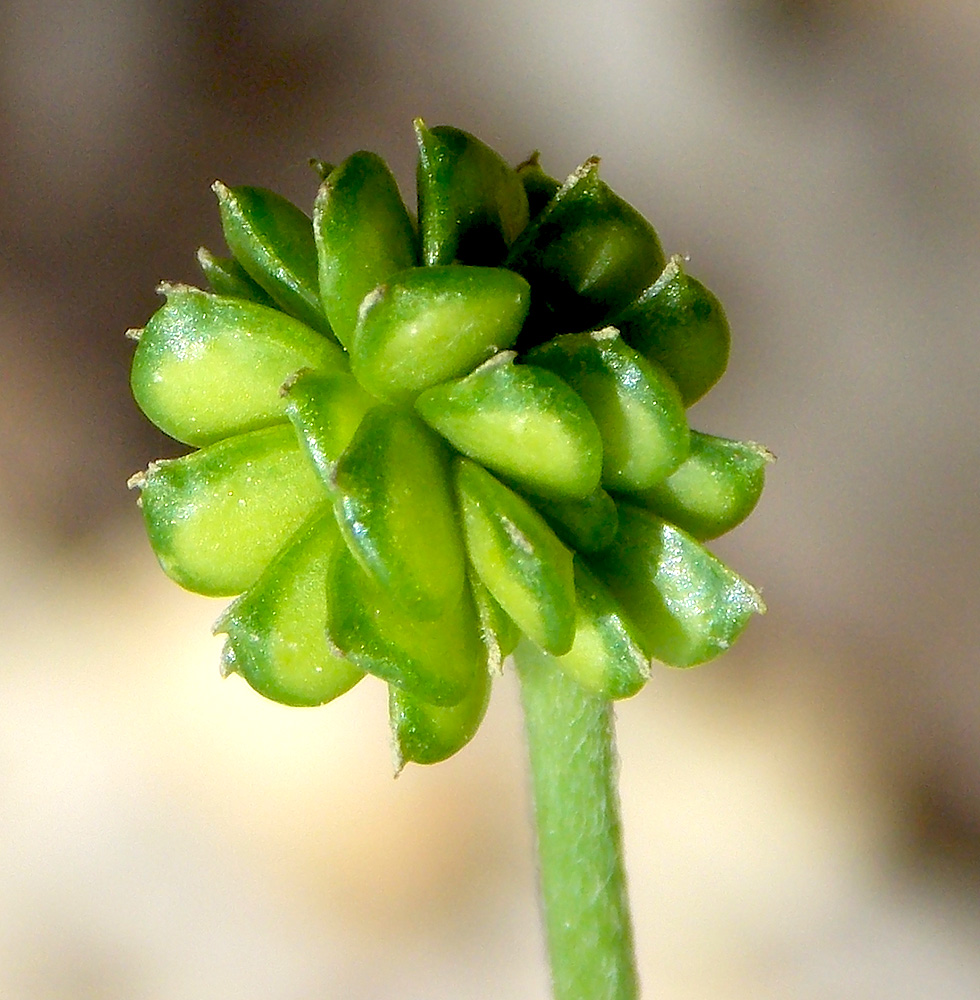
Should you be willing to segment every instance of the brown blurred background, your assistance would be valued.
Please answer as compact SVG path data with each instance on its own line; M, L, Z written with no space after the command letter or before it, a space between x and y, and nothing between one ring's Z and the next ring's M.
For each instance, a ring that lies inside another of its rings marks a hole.
M276 3L8 0L0 8L0 736L0 996L5 1000L546 998L546 975L535 910L519 721L512 677L499 683L487 723L474 744L450 763L390 780L381 685L364 684L329 708L303 712L265 704L236 679L221 683L209 627L221 604L181 593L158 572L124 480L149 459L176 452L135 410L126 387L132 345L121 335L156 309L159 279L197 280L192 252L202 243L221 250L211 180L268 185L309 206L316 187L308 156L337 160L362 147L385 154L412 198L414 115L470 129L515 162L539 147L545 169L562 176L597 152L607 180L656 224L667 249L691 255L690 268L725 301L735 339L728 377L691 415L697 428L765 442L780 458L755 517L715 548L765 591L770 611L721 662L691 673L662 672L619 712L628 857L645 995L670 1000L980 997L980 490L980 9L974 0L638 0L463 3L446 0Z

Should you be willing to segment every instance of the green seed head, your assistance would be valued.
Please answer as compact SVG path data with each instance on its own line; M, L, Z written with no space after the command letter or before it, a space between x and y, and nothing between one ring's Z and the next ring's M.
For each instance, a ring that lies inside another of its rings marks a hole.
M239 595L214 627L227 638L221 664L267 697L291 705L323 705L369 674L387 682L396 764L443 761L472 739L487 707L492 677L523 635L584 687L608 699L632 696L646 683L653 660L684 668L728 649L763 602L753 588L701 546L747 517L761 492L768 451L690 430L684 410L716 382L728 362L729 332L721 305L674 257L666 261L653 226L603 182L593 157L561 184L541 170L537 154L515 169L466 131L418 123L418 221L411 216L384 161L360 151L338 165L310 161L321 183L311 217L281 197L262 188L215 185L229 258L200 249L197 259L212 291L165 285L166 302L141 331L131 374L134 397L151 422L196 450L133 477L154 551L167 574L187 589L210 595Z

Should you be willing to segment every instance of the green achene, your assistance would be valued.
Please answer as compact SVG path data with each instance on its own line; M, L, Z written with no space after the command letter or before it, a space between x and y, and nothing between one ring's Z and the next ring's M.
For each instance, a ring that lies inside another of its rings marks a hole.
M351 352L353 373L368 391L394 402L408 402L428 387L464 375L516 340L529 307L529 286L518 274L498 268L451 265L409 269L395 274L367 295L361 304Z
M218 200L223 232L233 256L253 280L286 312L322 333L330 335L331 331L323 312L318 287L316 248L310 218L285 198L267 189L247 186L230 188L217 180L212 187Z
M574 499L590 496L598 487L601 471L602 444L598 427L583 400L564 380L539 367L512 364L512 355L506 351L468 376L429 389L416 400L415 407L422 417L460 452L538 496Z
M164 285L160 288L168 300L140 332L130 380L134 396L156 425L184 444L204 445L285 419L285 404L278 389L281 383L300 368L309 367L324 371L347 371L348 361L341 349L300 322L274 309L237 297L215 296L187 286Z
M500 606L519 627L549 652L559 654L567 652L573 641L575 625L575 596L571 553L528 502L506 487L480 466L466 459L456 459L455 473L468 553L478 577Z
M319 290L325 312L336 337L349 349L352 343L360 305L365 296L393 274L417 264L417 236L393 176L382 159L373 153L360 152L352 155L325 178L315 201L313 221L318 260Z
M223 655L226 670L241 674L256 691L272 699L293 706L311 706L323 704L342 694L363 677L363 672L329 647L326 635L326 589L324 585L330 563L342 544L339 531L328 507L319 509L300 528L255 584L226 610L213 629L228 636Z
M598 331L557 337L529 352L528 361L549 369L566 381L586 403L594 418L602 439L602 485L609 490L635 492L655 485L676 469L687 456L690 444L688 427L682 400L674 383L660 366L650 362L624 343L614 327Z

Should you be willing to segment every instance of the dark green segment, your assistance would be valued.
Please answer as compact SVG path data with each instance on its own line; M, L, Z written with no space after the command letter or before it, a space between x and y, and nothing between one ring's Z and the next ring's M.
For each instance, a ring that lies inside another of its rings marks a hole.
M671 476L650 490L634 497L635 502L654 511L700 540L708 540L726 533L747 518L760 498L764 485L766 467L774 458L763 446L752 442L740 442L692 431L690 456Z
M684 407L677 388L661 367L648 361L625 343L614 328L594 332L559 336L528 353L527 362L548 368L567 382L586 403L594 418L602 437L602 484L607 489L630 492L649 488L666 477L686 458L689 448L689 431Z
M351 351L352 370L367 390L391 401L408 402L426 388L464 374L515 342L528 310L531 291L522 277L505 269L456 265L441 267L411 268L393 275L363 302Z
M285 407L278 390L285 379L299 368L314 367L337 370L345 369L348 361L338 346L286 314L242 299L213 295L188 286L164 286L167 303L153 315L140 335L131 372L131 385L134 397L147 417L164 431L183 443L199 445L285 420Z
M539 154L536 150L530 157L516 168L518 176L524 187L528 200L530 217L533 219L541 213L561 187L560 182L544 172L539 163Z
M226 670L240 673L256 691L273 700L291 706L322 705L350 689L364 674L354 666L333 654L326 643L326 578L330 560L342 543L332 514L327 507L305 523L263 573L259 580L226 610L213 629L228 636L223 657Z
M562 654L571 648L575 630L575 593L571 552L562 544L541 516L524 500L475 463L461 458L455 461L456 484L463 520L467 552L477 575L506 613L526 635L550 652Z
M415 405L422 417L460 451L532 493L561 498L588 497L598 486L602 464L602 443L599 432L586 404L561 378L542 368L512 364L513 356L505 354L462 379L433 387L419 396Z
M411 412L381 405L367 413L350 444L337 463L335 474L335 512L347 545L358 560L397 605L416 618L434 620L456 602L465 580L465 555L449 473L450 454L444 443Z
M682 256L674 255L656 282L635 301L609 321L619 329L627 342L646 357L661 364L677 384L686 406L690 406L704 395L721 377L727 367L730 344L729 326L721 302L702 284L685 273Z
M343 371L306 370L297 373L282 387L286 413L296 429L300 441L331 495L335 492L334 475L336 462L347 447L368 410L378 404L378 400L364 391L353 376Z
M282 309L322 333L331 334L330 328L323 313L318 286L317 257L311 221L302 211L282 196L262 188L245 186L229 188L217 180L212 187L218 199L224 236L230 250L245 270L275 301Z
M534 307L526 338L528 347L554 333L586 330L601 323L608 315L633 301L663 270L665 258L656 232L636 210L612 192L598 176L598 159L591 159L574 172L514 245L505 265L523 275L534 288Z
M459 262L477 265L497 265L501 263L509 247L528 223L528 200L518 174L496 152L467 132L447 126L438 126L429 130L419 118L414 124L419 147L418 180L418 205L424 264L431 266Z
M292 427L286 424L227 438L184 457L151 464L146 473L134 478L131 484L141 489L141 502L149 539L165 572L185 589L212 596L238 595L252 586L289 538L327 497L318 476L299 446Z
M476 670L470 690L456 705L448 706L433 705L394 685L389 685L389 715L397 771L406 763L433 764L444 760L458 752L473 738L486 712L491 692L491 677L486 669Z
M535 497L530 498L535 508L542 513L562 540L572 549L586 553L598 552L607 548L614 542L618 529L618 515L616 505L611 496L600 487L587 497L574 500L558 500Z
M580 557L575 557L576 629L574 642L569 652L555 658L562 669L588 690L604 698L613 700L631 697L643 687L650 674L650 662L643 652L641 639L636 629L614 597L587 567Z
M705 549L693 537L647 511L624 504L619 506L620 532L615 546L589 560L594 571L609 587L635 625L646 654L670 666L689 667L709 660L728 649L745 627L752 614L765 612L765 605L755 589Z
M330 173L321 187L314 206L313 223L319 262L319 285L323 306L335 335L348 349L352 343L360 305L365 296L393 274L417 264L416 239L414 227L399 193L396 182L384 161L376 154L362 151L354 154Z
M329 640L359 668L403 689L424 701L442 706L458 704L471 690L478 671L486 671L487 654L480 637L476 614L468 593L463 587L457 593L455 602L435 621L421 621L405 613L359 565L346 547L342 545L331 565L327 585L327 629Z
M275 303L234 258L218 257L202 246L197 252L198 263L212 290L218 295L239 298L272 307Z

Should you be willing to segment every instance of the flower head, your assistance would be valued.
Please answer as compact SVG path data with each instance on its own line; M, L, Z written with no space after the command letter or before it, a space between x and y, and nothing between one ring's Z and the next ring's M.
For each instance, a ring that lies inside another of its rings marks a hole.
M725 650L763 604L757 592L700 544L740 523L758 499L769 454L762 447L692 431L685 412L722 375L728 360L729 328L718 300L663 251L651 224L600 180L597 159L589 159L561 185L543 172L535 156L514 170L471 134L419 122L418 223L409 215L386 163L373 153L357 152L335 168L315 161L322 180L311 218L272 191L215 184L230 259L199 250L198 258L212 291L164 284L165 304L138 334L131 384L138 404L158 428L198 450L178 459L156 462L135 478L151 543L165 572L190 591L238 596L214 627L227 636L222 664L269 698L293 705L325 704L370 673L386 681L398 760L432 763L456 752L474 735L486 708L492 675L524 634L580 683L605 698L630 697L646 682L652 660L686 668Z

